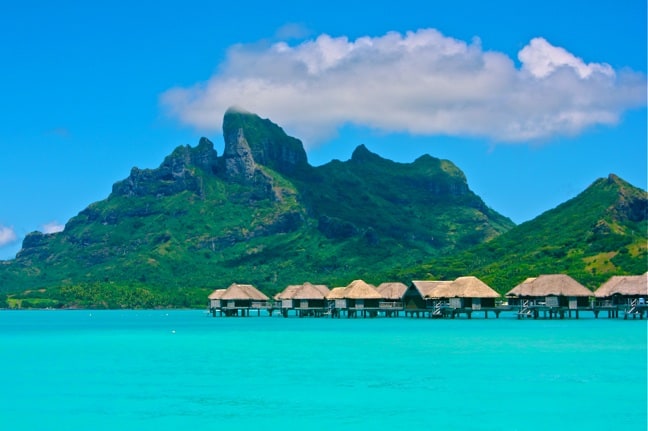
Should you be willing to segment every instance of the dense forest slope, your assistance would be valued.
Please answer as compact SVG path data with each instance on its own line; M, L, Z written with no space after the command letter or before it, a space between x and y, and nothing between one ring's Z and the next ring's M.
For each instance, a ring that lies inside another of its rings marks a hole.
M236 282L251 283L270 294L288 285L308 281L341 286L358 277L378 282L385 273L397 273L406 278L407 268L415 268L435 256L450 255L489 241L515 226L509 219L493 211L471 191L461 170L449 161L425 155L411 163L398 163L382 158L360 145L348 161L333 161L317 168L310 165L300 140L286 135L278 125L250 113L229 109L223 122L224 153L219 157L210 141L203 137L196 147L178 147L155 169L133 169L127 178L114 184L112 192L105 200L92 204L68 221L63 232L52 234L30 233L15 260L0 262L0 293L11 306L68 306L123 307L195 306L204 304L207 291Z
M612 174L607 178L601 178L576 197L526 223L521 224L493 240L465 251L431 259L423 265L405 269L401 274L417 278L451 279L468 273L480 277L498 291L504 293L528 277L549 273L567 273L594 291L612 275L641 274L648 270L648 194Z

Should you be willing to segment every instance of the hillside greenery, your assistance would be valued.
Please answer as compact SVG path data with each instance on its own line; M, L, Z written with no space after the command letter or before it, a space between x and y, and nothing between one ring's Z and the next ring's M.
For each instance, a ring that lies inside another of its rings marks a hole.
M463 172L451 162L425 155L410 163L397 163L383 158L360 145L348 161L333 161L320 167L309 166L300 140L286 135L280 127L253 114L231 110L224 117L225 154L219 157L208 139L202 138L196 147L177 147L157 169L133 169L129 177L114 184L110 197L90 205L68 221L63 232L54 234L30 233L14 261L0 261L0 307L28 308L61 307L120 308L205 307L207 293L235 282L253 284L270 296L290 284L310 282L342 287L358 277L376 285L386 280L408 283L414 279L452 279L462 275L476 275L503 293L525 278L545 273L565 272L593 289L612 275L645 273L647 256L646 193L613 176L597 181L579 196L518 227L507 218L490 209L469 187Z
M391 162L359 146L351 160L313 167L308 164L300 141L285 134L277 125L251 114L229 110L224 120L227 159L217 156L210 141L202 139L197 147L179 147L156 169L134 169L128 178L115 184L110 197L90 205L67 223L63 232L52 234L31 233L24 239L23 248L14 260L0 263L0 292L11 307L204 307L207 295L212 289L226 287L233 282L252 283L271 296L288 285L308 281L334 286L345 285L358 277L377 283L386 270L409 268L424 262L431 256L462 250L492 238L513 227L513 222L492 210L470 190L462 172L450 162L426 156L407 164ZM255 172L251 178L238 178L228 162ZM243 155L247 152L236 145L247 145L254 156L254 166ZM242 130L246 144L236 141L238 130Z
M461 252L434 258L422 265L407 268L399 273L391 272L391 276L399 275L422 279L451 279L463 275L475 275L503 294L528 277L554 273L564 273L568 274L590 289L595 290L613 275L642 274L648 270L648 222L646 215L648 209L646 192L631 185L614 175L596 181L578 196L490 241Z

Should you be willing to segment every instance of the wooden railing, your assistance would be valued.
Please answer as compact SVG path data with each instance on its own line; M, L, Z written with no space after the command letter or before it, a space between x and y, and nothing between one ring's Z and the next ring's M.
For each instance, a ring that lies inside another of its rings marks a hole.
M379 308L382 309L400 309L403 307L403 303L398 301L391 301L389 302L380 302L379 304Z
M592 303L594 306L595 307L613 307L614 305L612 300L601 300L597 301L593 301Z

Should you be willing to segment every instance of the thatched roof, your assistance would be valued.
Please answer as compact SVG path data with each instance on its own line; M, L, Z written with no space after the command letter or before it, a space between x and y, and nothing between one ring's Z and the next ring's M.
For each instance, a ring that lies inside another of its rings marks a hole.
M587 297L592 296L592 292L588 289L569 276L564 274L549 274L547 275L541 275L536 278L530 278L521 283L507 293L506 296L513 297L537 297L556 296L579 297Z
M450 293L454 293L454 297L473 298L497 298L501 296L498 293L485 283L478 278L473 276L466 276L464 277L459 277L449 285Z
M310 283L306 282L297 289L292 298L295 299L324 299L330 291L328 287L324 285L314 285Z
M329 293L326 295L326 299L332 300L337 299L342 299L346 297L344 295L346 287L336 287L332 289L331 289Z
M407 288L405 284L398 282L384 282L379 285L376 289L381 296L386 299L399 300L403 297Z
M460 277L453 281L421 281L413 282L420 292L423 290L425 298L498 298L500 295L477 277L470 276Z
M362 280L353 280L344 290L344 298L351 299L382 299L381 295L376 289L373 285L367 283Z
M227 289L217 289L213 291L208 297L209 300L214 300L221 299L222 296L226 290Z
M221 299L226 300L261 300L265 301L269 299L267 296L251 285L233 283L233 284L229 286L223 294L222 293Z
M648 296L648 273L644 273L646 274L634 276L613 276L605 283L598 288L593 294L598 298L603 298L612 296L616 294L628 296L639 296L641 295Z
M272 297L276 300L291 299L294 299L293 298L295 294L301 286L302 285L289 285L282 291L278 293Z
M439 294L443 294L446 286L452 283L451 281L446 281L428 280L424 281L421 280L417 281L412 281L412 283L419 292L423 298L440 298Z
M452 297L456 296L450 293L452 292L451 287L452 281L439 281L434 284L427 286L427 290L426 293L425 298L444 298Z
M520 292L530 292L532 288L532 284L538 277L528 277L514 288L505 294L507 297L528 296L532 296L527 294L521 295Z

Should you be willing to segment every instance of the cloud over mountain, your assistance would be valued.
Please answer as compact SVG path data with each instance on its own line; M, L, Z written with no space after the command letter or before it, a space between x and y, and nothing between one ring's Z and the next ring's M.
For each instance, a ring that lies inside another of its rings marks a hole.
M236 45L231 48L226 60L209 80L186 88L179 87L168 90L161 97L161 102L168 113L184 123L200 129L209 130L220 128L223 113L229 106L237 105L273 118L310 145L334 135L337 128L347 122L387 132L395 131L423 135L442 134L485 137L500 142L518 142L549 139L558 135L573 135L595 125L614 125L625 110L646 105L646 78L644 74L626 70L615 70L608 64L586 62L563 48L554 46L542 38L535 38L518 53L519 64L503 53L483 50L478 38L469 43L445 36L435 29L424 29L404 34L391 32L379 37L362 37L352 41L345 37L332 37L325 34L294 46L284 42L267 45Z
M0 225L0 247L11 243L17 240L17 237L15 231L10 227L8 227Z
M47 223L42 226L43 233L48 234L61 232L63 231L65 226L61 224L56 221L52 221L52 222Z

